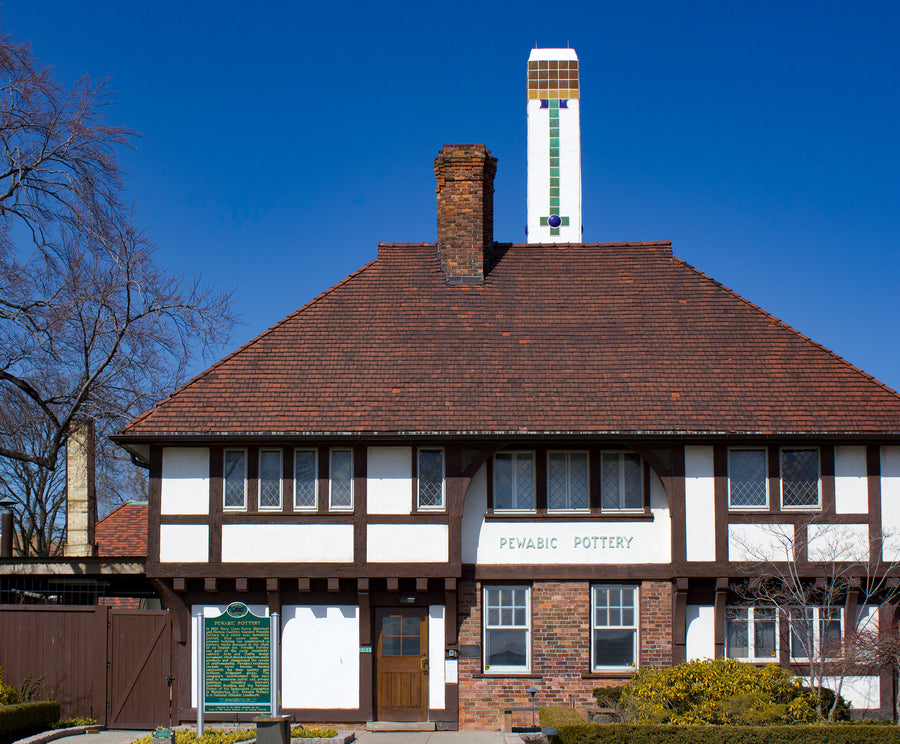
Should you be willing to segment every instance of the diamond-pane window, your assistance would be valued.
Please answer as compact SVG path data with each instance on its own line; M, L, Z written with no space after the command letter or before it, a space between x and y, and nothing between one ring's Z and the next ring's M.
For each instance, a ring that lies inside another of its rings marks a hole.
M612 510L635 509L642 509L644 505L643 482L643 469L641 457L634 453L603 453L601 461L601 505L603 509Z
M318 483L317 450L294 450L294 505L296 510L313 510L317 508Z
M493 510L534 510L535 504L534 453L500 453L495 456L494 463L493 496Z
M550 452L548 458L548 510L586 510L589 506L588 470L588 457L586 452Z
M352 450L346 449L332 449L330 455L330 508L336 510L349 510L353 508L352 474Z
M281 450L261 450L259 456L259 509L281 509L281 493L282 475Z
M423 509L442 509L444 505L444 454L442 449L419 449L418 454L418 471L417 475L418 491L418 508Z
M729 493L729 507L734 508L765 508L767 504L767 454L765 449L730 449L728 457Z
M224 508L229 509L246 509L246 452L242 450L226 450L224 454Z
M819 453L817 449L782 449L781 456L782 505L785 508L810 507L816 507L820 506L819 481Z

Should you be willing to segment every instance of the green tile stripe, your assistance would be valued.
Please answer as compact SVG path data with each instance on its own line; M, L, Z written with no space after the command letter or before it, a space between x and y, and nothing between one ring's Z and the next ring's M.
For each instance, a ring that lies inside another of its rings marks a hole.
M540 217L540 226L549 227L549 216L554 214L558 214L560 205L560 125L559 121L560 99L549 99L549 135L550 139L549 156L550 180L549 205L549 215L544 217ZM557 236L561 233L559 227L550 227L550 236ZM569 226L569 218L560 216L561 226Z

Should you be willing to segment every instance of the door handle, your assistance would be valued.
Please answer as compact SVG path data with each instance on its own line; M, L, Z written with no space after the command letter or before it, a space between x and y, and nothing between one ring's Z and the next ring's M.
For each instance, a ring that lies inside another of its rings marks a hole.
M420 659L420 667L421 671L427 675L429 671L429 665L427 656L421 656Z

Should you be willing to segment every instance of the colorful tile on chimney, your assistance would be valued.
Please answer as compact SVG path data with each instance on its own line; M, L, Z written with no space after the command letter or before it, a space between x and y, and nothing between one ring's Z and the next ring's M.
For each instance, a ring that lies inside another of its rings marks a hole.
M571 49L533 49L528 60L527 87L528 153L527 229L529 243L558 242L582 242L581 214L581 179L579 93L579 65L576 53Z

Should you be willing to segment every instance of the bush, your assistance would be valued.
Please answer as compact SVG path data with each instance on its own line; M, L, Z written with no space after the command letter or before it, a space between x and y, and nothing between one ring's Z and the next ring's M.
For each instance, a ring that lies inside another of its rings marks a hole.
M249 728L236 731L231 731L219 729L206 728L202 737L198 737L195 730L183 729L175 729L173 738L174 744L233 744L255 738L256 734L256 728ZM291 729L291 737L296 738L329 738L337 735L337 730L332 728L316 728L300 726ZM133 744L151 744L152 737L149 735L136 740Z
M552 738L552 744L900 744L900 727L871 725L837 726L831 724L803 726L686 726L664 725L598 724L588 724L580 726L567 726L559 730L559 735Z
M310 728L303 726L299 727L291 728L291 737L296 738L329 738L337 736L337 730L333 728L322 728L314 727Z
M45 730L60 718L60 704L55 701L42 701L36 702L13 704L0 707L0 741L13 741L39 731Z
M78 727L89 726L93 726L97 724L97 720L90 718L77 716L61 720L55 723L50 726L51 729L57 729Z
M0 667L0 705L12 705L20 702L19 694L17 689L14 686L4 683L3 678L3 669Z
M539 724L542 729L551 726L558 729L564 726L574 726L586 724L586 720L573 708L565 706L542 706L539 711Z
M611 687L594 688L593 695L597 703L598 707L615 707L620 704L624 686L615 686Z
M637 723L712 724L746 725L809 723L818 720L815 695L800 679L776 664L759 667L732 659L709 660L686 662L669 667L640 669L622 691L621 702L630 719Z

